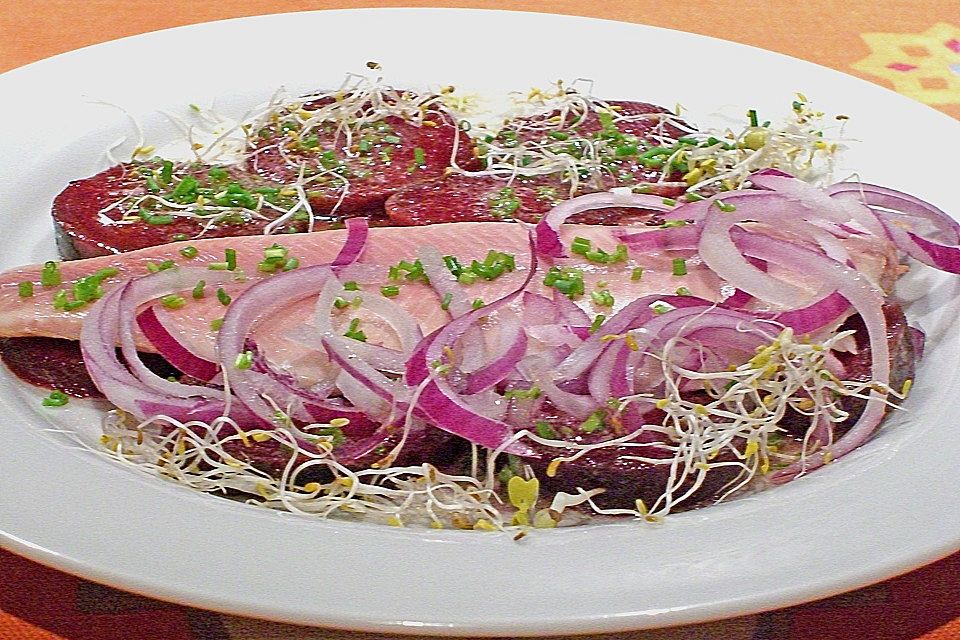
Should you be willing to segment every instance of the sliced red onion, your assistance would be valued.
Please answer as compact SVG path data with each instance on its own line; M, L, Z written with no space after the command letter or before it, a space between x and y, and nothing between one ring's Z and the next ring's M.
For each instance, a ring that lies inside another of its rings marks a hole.
M788 242L741 233L736 241L742 253L793 269L802 270L828 284L847 300L862 319L867 330L871 352L871 380L881 385L889 384L890 367L889 350L886 334L886 322L882 310L883 292L860 276L857 272L816 252L799 247ZM823 465L825 453L837 459L864 443L877 428L885 412L885 394L871 389L870 396L860 417L845 435L833 444L771 475L774 481L781 482Z
M365 247L368 235L368 222L366 218L362 217L353 217L347 219L345 223L347 232L347 236L343 246L331 264L332 267L341 267L355 263L362 253Z
M527 336L519 320L515 318L502 323L502 329L507 346L506 350L496 357L486 365L467 376L466 394L475 394L488 389L505 379L514 369L517 364L525 354L527 349Z
M669 211L670 207L664 203L662 197L642 194L635 194L618 189L614 191L589 194L566 200L557 205L547 213L535 227L535 242L538 255L559 258L566 255L560 239L559 231L562 224L570 217L580 212L613 207L632 207L657 212Z
M425 246L418 249L418 256L432 288L433 288L442 300L449 295L448 310L453 317L458 317L471 310L471 301L463 288L447 267L440 252L432 246Z
M209 382L219 374L219 366L215 363L200 357L174 337L168 328L156 313L155 306L150 306L136 316L136 320L138 327L144 335L157 350L160 355L181 372L197 379Z
M478 413L461 398L444 377L430 371L433 363L446 361L445 348L451 348L479 320L505 307L522 294L536 272L537 264L533 237L531 236L531 263L524 282L518 288L492 303L463 315L424 339L407 364L406 380L408 385L418 387L420 391L416 404L430 419L435 426L485 447L496 448L504 444L513 434L513 427L503 422ZM514 442L504 450L519 455L535 455L532 449L522 443Z
M228 308L218 334L217 343L220 365L230 389L237 399L253 413L269 423L275 417L276 409L264 399L262 385L269 377L250 369L240 369L236 367L237 358L245 351L247 336L251 335L256 324L260 319L298 300L317 295L333 274L328 266L304 267L277 275L253 284L234 299ZM299 403L299 399L292 395L285 397L270 397L283 409L292 401Z

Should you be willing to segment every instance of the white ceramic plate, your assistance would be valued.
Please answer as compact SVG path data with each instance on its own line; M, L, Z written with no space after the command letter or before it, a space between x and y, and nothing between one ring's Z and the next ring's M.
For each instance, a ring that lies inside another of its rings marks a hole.
M904 289L915 321L928 330L930 341L907 412L892 417L879 437L841 462L784 487L745 500L670 517L661 527L627 523L549 531L513 543L510 535L396 529L371 525L303 520L191 492L111 464L51 432L35 394L26 393L6 375L0 377L0 542L27 557L88 578L168 600L234 613L307 624L414 633L538 634L622 630L693 622L794 604L875 582L945 556L960 544L960 460L951 447L960 413L958 281L924 269ZM200 25L134 37L59 56L0 76L3 145L0 149L0 259L5 268L55 255L48 210L51 199L68 180L89 175L102 167L102 150L126 127L121 113L88 101L119 103L147 124L154 139L170 133L152 113L159 108L180 112L187 103L209 103L215 96L240 96L225 106L250 103L283 83L294 90L330 85L369 60L381 61L397 86L456 84L482 91L541 86L554 79L592 78L598 95L686 105L696 113L731 107L738 115L751 106L766 114L785 114L795 91L803 91L827 111L852 115L848 134L861 139L846 159L865 179L909 190L949 210L960 211L954 151L960 147L959 123L914 102L865 82L781 55L698 36L629 24L536 14L448 10L363 10L280 15ZM90 423L90 412L76 406L67 415L79 425Z

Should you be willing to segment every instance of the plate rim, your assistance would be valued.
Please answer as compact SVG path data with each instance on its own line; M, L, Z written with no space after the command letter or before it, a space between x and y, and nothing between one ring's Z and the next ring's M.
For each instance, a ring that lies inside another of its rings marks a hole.
M881 563L884 567L836 584L836 588L827 593L817 586L786 588L768 604L758 604L755 599L744 595L742 600L755 602L753 608L731 607L731 601L719 602L701 607L702 617L686 617L668 612L659 615L657 624L637 626L637 622L642 616L616 618L612 626L610 617L575 619L568 619L548 631L575 631L580 633L620 631L709 621L729 617L731 608L737 609L736 615L745 615L827 597L895 576L950 555L960 544L960 537L955 541L944 540L931 556L931 549L919 550L902 557L895 565ZM828 71L882 90L905 100L903 96L864 80L827 67L754 46L679 30L599 18L535 12L480 9L413 8L365 8L288 12L227 19L157 30L87 46L10 70L0 76L0 85L14 74L27 73L41 65L54 65L64 58L84 56L90 49L111 47L118 43L171 32L178 32L235 22L247 22L267 18L336 13L346 14L396 12L412 13L425 12L440 14L484 13L539 15L575 21L593 21L680 34L739 48L747 48ZM85 578L138 593L188 606L198 606L232 614L290 623L290 617L277 617L269 611L239 611L222 598L180 595L177 587L162 591L144 581L143 585L118 581L107 571L92 571L73 558L14 537L6 531L0 530L0 542L2 546L41 564ZM357 630L399 633L438 634L469 632L496 635L515 633L538 635L543 632L517 625L517 621L504 623L505 628L459 626L406 626L402 623L374 622L344 618L311 623ZM955 125L955 121L947 115L928 107L929 112L936 113Z

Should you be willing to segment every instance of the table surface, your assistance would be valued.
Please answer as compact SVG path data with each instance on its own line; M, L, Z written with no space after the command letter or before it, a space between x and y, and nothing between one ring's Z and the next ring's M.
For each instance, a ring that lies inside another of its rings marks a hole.
M189 0L35 0L5 3L0 9L0 72L87 45L154 30L219 19L289 11L369 7L465 7L550 12L650 24L732 40L806 59L881 84L960 119L960 3L956 0L923 0L910 4L886 0L777 0L747 5L740 0L708 0L696 4L696 12L684 11L681 4L641 0L477 0L470 2L400 0L220 0L212 3ZM58 572L0 550L0 639L79 639L248 640L371 639L386 636L351 632L312 630L195 610L123 592ZM891 639L960 640L960 553L887 582L821 601L767 613L675 629L590 638L677 640L681 639L768 640Z

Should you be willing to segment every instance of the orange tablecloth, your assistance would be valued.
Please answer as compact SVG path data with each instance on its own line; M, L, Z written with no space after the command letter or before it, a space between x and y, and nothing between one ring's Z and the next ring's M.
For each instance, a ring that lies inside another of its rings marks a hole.
M956 0L922 0L913 4L884 0L817 0L746 3L741 0L707 0L698 3L658 2L651 0L477 0L469 2L402 0L220 0L214 3L191 0L39 0L0 4L0 73L63 51L128 35L202 21L283 11L378 6L429 6L495 8L572 14L657 25L724 38L796 56L883 84L960 119L960 2ZM60 573L0 550L0 640L65 638L99 640L141 638L146 640L249 639L371 639L385 636L304 629L214 614L127 594ZM960 640L960 553L887 582L826 600L774 612L713 623L649 633L617 634L616 638L674 640L684 639L889 640L897 639Z

